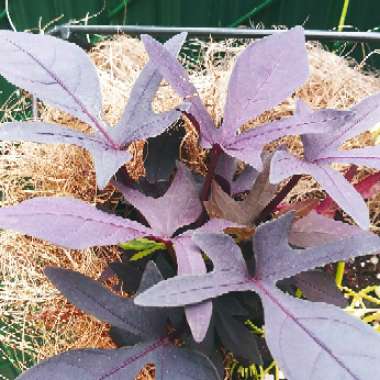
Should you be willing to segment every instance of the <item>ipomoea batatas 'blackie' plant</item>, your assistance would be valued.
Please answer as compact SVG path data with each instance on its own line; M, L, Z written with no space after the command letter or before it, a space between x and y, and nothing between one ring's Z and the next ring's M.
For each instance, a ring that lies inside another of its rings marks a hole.
M184 164L178 163L176 173L164 195L155 199L151 195L162 194L162 184L177 157L175 152L150 176L148 196L139 192L125 175L113 182L129 204L141 213L140 222L105 213L82 201L65 197L32 199L0 210L0 225L72 249L117 244L144 237L165 247L165 253L157 251L150 258L178 275L163 280L154 262L148 262L135 299L117 296L97 282L69 270L48 267L45 274L74 305L112 325L111 334L117 343L133 347L110 350L80 350L68 352L42 362L22 375L19 379L132 379L146 363L155 363L157 379L219 379L218 352L221 346L235 353L238 358L259 364L275 359L289 380L327 379L362 380L374 379L380 372L380 337L373 329L338 309L346 304L327 274L318 268L328 263L380 252L380 239L374 234L309 211L298 221L289 213L262 224L285 196L284 190L275 196L277 182L292 174L312 174L336 202L363 228L368 228L368 210L349 183L338 173L327 167L331 162L350 163L379 168L378 147L342 151L336 150L344 141L372 126L379 117L379 95L372 96L348 111L326 110L311 111L301 102L295 115L240 133L241 126L287 98L308 78L307 56L302 27L297 27L250 44L238 57L231 75L222 125L217 129L185 71L175 58L187 35L177 35L162 45L147 35L142 37L150 59L137 80L120 122L112 129L101 118L101 99L97 74L86 54L76 46L49 36L0 31L0 73L10 81L50 104L80 119L94 129L94 134L84 134L61 126L39 122L5 123L0 128L0 138L5 140L76 144L90 151L94 160L98 185L101 189L131 156L127 149L132 141L158 137L165 143L165 131L184 113L198 130L201 146L211 149L207 177L199 182ZM152 102L162 79L166 80L184 100L176 109L159 114L152 112ZM281 148L270 156L263 154L265 144L286 135L301 135L305 150L304 160L297 159ZM264 338L251 334L244 324L247 319L264 328ZM236 178L236 158L244 161L248 167ZM294 286L301 288L305 299L292 297ZM135 287L134 270L125 269L127 283L129 275ZM178 315L185 306L186 321ZM123 271L123 267L111 263L111 267ZM235 242L227 233L237 234ZM212 218L216 209L220 219ZM210 217L202 210L205 204Z

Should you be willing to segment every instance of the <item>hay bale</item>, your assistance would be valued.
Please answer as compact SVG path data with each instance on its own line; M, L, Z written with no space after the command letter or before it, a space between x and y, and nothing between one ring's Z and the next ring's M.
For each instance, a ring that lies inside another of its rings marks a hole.
M90 249L80 252L58 248L41 241L7 231L0 234L0 276L3 289L0 293L0 314L8 313L20 326L33 325L28 331L33 336L18 346L26 351L33 351L33 343L37 338L43 341L36 354L38 360L69 349L87 347L111 347L112 343L106 335L107 327L71 307L46 280L42 270L47 264L76 270L96 279L108 261L118 257L116 248L104 248ZM118 196L110 186L100 193L96 190L94 170L89 155L82 149L71 146L51 146L28 143L16 144L1 142L0 169L1 205L13 204L34 196L69 195L93 203L115 202ZM380 90L380 80L376 75L359 70L354 62L325 51L319 44L308 44L311 74L309 81L295 94L315 108L347 108L364 98ZM138 40L125 36L118 36L113 39L99 43L90 54L98 69L104 101L104 118L112 125L116 124L121 115L133 84L147 59L142 45ZM245 46L229 40L224 42L199 43L202 59L201 63L184 59L191 72L191 77L218 126L221 121L229 75L236 56ZM182 158L194 169L204 174L206 153L198 147L196 131L187 122L186 127L188 132L182 144ZM42 120L58 122L86 132L88 127L70 116L51 108L40 108ZM291 98L242 128L253 128L258 124L288 115L294 110L295 98ZM323 194L318 185L308 178L304 178L287 198L292 201ZM160 90L153 107L158 111L169 109L180 101L168 85L164 84ZM127 167L135 179L144 174L143 163L143 142L137 142L131 147L135 157ZM350 142L348 146L373 144L373 138L369 132ZM301 145L297 138L282 139L296 154L302 154ZM374 221L379 221L379 197L369 203ZM359 170L359 177L369 171ZM149 379L147 372L142 378ZM272 149L277 143L267 148Z

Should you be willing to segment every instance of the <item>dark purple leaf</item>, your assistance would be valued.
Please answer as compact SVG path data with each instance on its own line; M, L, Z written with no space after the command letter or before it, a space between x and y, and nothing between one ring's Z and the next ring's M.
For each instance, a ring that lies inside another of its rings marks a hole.
M125 330L121 329L117 327L111 326L111 327L108 332L109 335L113 342L114 343L115 343L118 348L128 346L134 345L140 342L141 342L141 338Z
M349 236L362 233L361 229L355 226L335 220L325 216L321 215L314 211L311 211L308 215L294 222L289 233L289 243L292 245L305 248L306 247L318 246L324 243L330 242Z
M146 363L153 363L156 367L156 380L218 380L219 376L213 365L205 355L192 350L182 349L169 345L166 339L143 343L129 348L122 348L115 350L107 350L91 349L70 351L43 361L23 374L17 379L24 380L48 380L56 378L63 380L119 380L134 379Z
M275 106L288 97L305 82L309 74L307 53L305 46L305 39L302 27L298 26L288 31L264 38L250 44L238 57L230 79L224 115L223 127L225 135L233 135L240 126Z
M219 158L215 172L216 178L221 177L228 183L229 189L228 193L232 194L232 195L241 193L249 190L259 174L259 172L251 166L247 165L240 174L235 177L238 165L238 160L222 152ZM225 188L222 186L223 190Z
M5 140L14 142L27 141L36 143L53 144L72 144L87 149L91 154L93 158L96 171L97 183L100 189L104 188L114 173L133 156L125 149L115 149L98 136L85 134L59 125L31 121L25 122L3 123L0 128L0 140Z
M176 162L180 157L180 149L181 143L186 133L185 129L182 127L176 127L168 130L156 137L147 139L144 148L144 157L145 176L146 180L152 183L156 183L160 181L165 181L169 179L176 166ZM163 151L163 146L166 149Z
M0 208L0 227L12 230L48 241L66 248L75 249L83 249L96 246L112 245L152 234L152 230L136 222L106 213L98 210L93 206L87 203L73 198L63 197L53 197L49 198L36 198L24 201L14 206Z
M57 289L73 304L83 311L94 316L99 319L121 329L125 330L141 338L140 341L144 339L151 339L165 335L166 315L158 309L150 309L138 307L134 304L132 299L119 296L106 289L97 281L91 279L79 273L65 269L49 267L45 269L45 273ZM149 285L152 285L163 278L155 276L151 277L151 268L148 273L146 273L144 277L149 279ZM142 290L147 289L148 286L143 286Z
M227 181L230 186L230 188L237 170L238 164L238 160L230 156L223 152L222 152L219 157L217 163L217 165L215 169L215 175L222 177L223 179Z
M191 176L191 173L183 164L179 163L176 175L170 187L164 196L156 199L148 197L137 191L126 187L120 184L115 184L123 194L126 200L139 210L144 216L152 228L155 232L163 237L170 237L179 228L195 221L202 212L202 207L199 198L198 191Z
M215 302L215 327L225 349L230 350L241 363L243 361L245 365L249 365L253 363L263 365L257 342L260 338L248 329L244 324L243 320L249 318L247 312L234 297L227 295L217 299ZM246 317L241 320L235 318L236 314Z
M324 302L330 304L343 308L347 306L348 302L343 293L338 288L332 275L326 272L318 270L314 270L298 274L294 278L295 284L302 292L305 298L310 301Z
M130 263L113 262L109 264L109 268L116 274L119 279L121 283L121 288L129 293L135 293L140 283L143 272L141 269Z

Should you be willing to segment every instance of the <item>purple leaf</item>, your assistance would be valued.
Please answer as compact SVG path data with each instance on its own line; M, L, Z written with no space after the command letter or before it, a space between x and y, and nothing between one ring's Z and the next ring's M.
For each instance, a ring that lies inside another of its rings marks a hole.
M152 109L152 103L162 80L162 76L157 69L153 62L149 62L143 69L135 83L131 91L128 103L118 124L115 128L111 129L114 139L121 144L125 144L132 141L145 139L149 137L154 137L160 134L169 126L178 120L181 114L181 110L175 110L159 113L155 113ZM168 40L164 45L167 50L173 57L177 56L186 38L187 33L181 33Z
M219 380L216 369L207 357L196 351L178 348L170 345L165 338L136 345L130 348L122 348L115 350L108 350L92 349L69 351L52 358L43 361L20 376L19 380L49 380L55 378L62 380L119 380L134 379L146 363L155 363L156 380Z
M200 250L191 239L194 234L194 230L190 230L172 239L177 259L178 271L178 276L191 275L206 274L206 267ZM208 330L212 314L212 301L207 301L199 304L187 306L185 309L185 314L195 341L202 342ZM235 225L228 221L221 219L212 219L207 222L197 229L195 230L198 234L200 232L217 232L222 233L224 229Z
M158 309L148 309L139 307L134 304L132 299L119 296L106 289L97 281L91 279L77 272L65 269L49 267L45 269L45 273L50 280L59 291L73 304L83 311L94 316L98 319L129 332L143 339L151 339L165 335L166 319L166 315Z
M268 282L274 282L326 264L364 255L374 254L380 251L380 238L373 233L362 231L352 236L345 237L322 245L305 249L293 249L289 246L288 239L288 235L293 219L293 215L289 212L275 221L263 224L258 227L253 240L253 247L256 257L256 271L255 276L256 280L262 280Z
M83 249L94 246L100 246L116 244L152 234L152 230L136 222L106 213L85 202L76 199L65 197L37 198L24 201L14 206L0 208L0 227L12 230L38 238L42 239L69 249Z
M232 291L237 291L250 290L252 286L247 269L239 248L234 242L232 238L227 235L214 234L208 233L194 233L193 240L205 253L213 262L214 266L214 270L209 273L201 275L190 275L178 276L161 282L146 291L135 298L135 303L142 306L149 306L172 307L176 305L189 305L213 298Z
M294 298L284 294L274 287L262 283L257 287L264 304L266 340L270 350L286 377L290 380L310 380L314 379L335 380L364 380L377 378L380 369L380 337L371 327L348 315L343 311L333 306L322 303L314 303Z
M308 300L315 302L323 302L343 308L347 306L348 302L343 293L338 288L335 282L334 276L329 273L319 270L311 270L313 271L304 272L297 275L294 278L296 286L301 289L303 296Z
M247 191L251 188L257 177L259 172L250 166L246 166L240 174L239 174L235 180L235 173L236 173L238 164L236 159L223 152L219 158L215 171L215 175L222 177L228 183L230 188L230 192L232 195Z
M289 243L299 247L309 247L321 245L321 244L334 241L344 237L352 236L361 233L361 229L355 226L335 220L325 216L321 215L314 211L311 211L308 215L294 222L289 233Z
M369 129L380 119L380 94L376 94L363 100L362 102L351 108L352 115L325 134L303 134L302 139L304 146L304 161L298 160L285 152L276 152L272 165L273 172L271 176L274 183L294 174L308 174L313 176L321 185L335 202L356 221L361 228L369 229L369 218L367 206L353 186L340 174L330 169L328 165L335 162L340 163L363 165L380 169L379 149L377 146L344 151L338 150L339 146L352 137ZM297 109L297 115L311 115L315 113L305 104L299 101Z
M375 146L348 150L342 151L337 151L332 155L334 156L317 160L319 164L327 164L335 162L345 164L352 164L356 165L365 166L372 168L380 169L380 146L379 145Z
M59 125L32 121L26 122L3 123L0 128L0 140L15 141L13 142L24 141L48 144L72 144L87 149L91 154L93 158L96 171L97 183L100 189L104 188L114 173L126 162L130 160L131 154L126 150L115 149L97 136L85 134Z
M0 52L2 59L0 65L0 73L13 84L26 90L52 105L82 120L95 128L110 145L116 147L106 130L105 126L99 119L102 104L99 81L96 71L87 54L76 45L48 35L14 32L2 30L0 34L1 45Z
M276 151L272 160L271 167L270 182L277 183L293 174L308 174L314 177L341 208L351 216L358 224L363 229L368 229L370 224L367 206L360 195L349 182L345 179L343 175L327 166L301 160L284 151Z
M231 194L238 194L249 190L258 178L259 172L251 166L247 165L245 168L232 183L231 186Z
M352 107L353 117L347 120L347 122L339 125L335 128L327 135L315 135L311 136L307 135L303 136L303 141L305 149L305 155L308 154L308 160L313 161L334 157L338 148L347 140L373 127L376 123L380 121L380 93L366 98L358 104ZM301 112L312 112L312 110L307 108L305 105L302 105Z
M190 82L189 77L186 71L170 52L162 45L151 37L147 35L142 35L141 38L152 62L154 63L164 78L185 101L190 103L191 107L187 112L194 117L199 124L201 132L201 140L202 144L205 148L209 148L215 141L215 135L219 132L215 128L214 123L202 102L194 85Z
M224 132L232 136L240 126L281 102L291 95L294 91L304 83L309 74L307 53L305 46L305 39L302 27L298 26L288 31L263 38L251 44L239 55L230 78L225 109L223 126Z
M186 168L184 164L179 163L176 175L171 185L165 195L156 199L146 196L139 192L126 187L120 184L115 184L123 194L126 200L139 210L144 216L154 231L164 237L171 237L177 229L195 221L202 212L202 207L199 198L198 191L191 176L191 172Z
M174 248L176 253L177 263L177 274L180 276L191 274L205 274L207 271L202 255L199 249L192 241L190 237L184 237L178 237L173 239ZM196 342L202 342L208 330L212 314L212 301L207 301L199 304L187 306L185 309L185 314L193 336Z
M316 247L305 249L292 249L288 242L288 234L293 218L292 214L286 214L277 220L266 223L258 227L253 243L253 248L256 258L256 270L254 278L251 280L239 248L229 236L216 234L200 233L194 233L193 241L210 257L214 265L214 270L204 275L174 277L159 283L140 295L135 299L136 303L143 306L157 306L170 307L191 304L219 296L232 291L242 291L251 289L253 281L264 281L268 283L274 283L280 280L317 267L323 266L329 263L355 257L377 253L380 249L380 238L370 232L364 232Z
M293 116L279 120L263 125L259 126L239 135L228 143L226 142L223 147L224 151L234 157L238 158L251 165L258 170L261 171L263 167L261 158L262 150L265 145L281 137L292 135L309 134L321 134L326 133L352 116L351 112L328 110L320 110L312 113L303 114L298 113Z

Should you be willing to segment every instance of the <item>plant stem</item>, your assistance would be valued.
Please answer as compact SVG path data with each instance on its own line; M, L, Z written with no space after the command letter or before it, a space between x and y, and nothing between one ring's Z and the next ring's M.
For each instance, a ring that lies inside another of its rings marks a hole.
M214 177L215 171L218 161L219 158L222 152L221 148L218 144L214 144L212 148L210 153L210 157L208 165L208 171L201 191L200 198L202 202L208 200L208 198L211 186L212 181Z
M267 220L270 215L276 208L295 186L301 178L303 176L299 175L294 175L275 197L272 200L262 211L259 216L254 223L258 224Z
M336 284L339 288L342 287L343 279L345 271L345 261L341 261L337 263L336 274L335 278ZM349 181L352 181L353 177L356 175L357 171L357 166L355 165L351 165L345 174L345 178Z
M345 271L345 262L341 261L342 262L338 262L336 271L336 275L335 279L336 285L340 288L342 285L344 275Z

